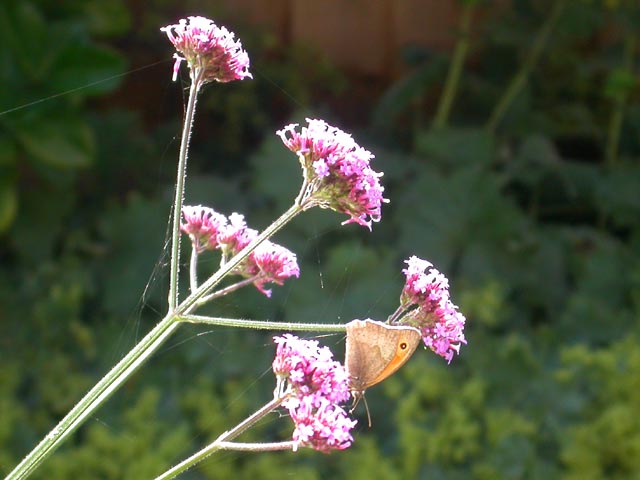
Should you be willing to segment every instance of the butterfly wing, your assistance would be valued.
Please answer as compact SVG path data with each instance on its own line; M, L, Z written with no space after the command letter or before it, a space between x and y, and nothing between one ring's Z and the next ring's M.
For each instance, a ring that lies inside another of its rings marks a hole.
M370 320L354 320L346 325L347 334L345 364L349 375L352 391L361 394L369 387L378 383L397 371L410 357L417 347L421 337L419 331L413 327L403 326L390 326L383 323Z

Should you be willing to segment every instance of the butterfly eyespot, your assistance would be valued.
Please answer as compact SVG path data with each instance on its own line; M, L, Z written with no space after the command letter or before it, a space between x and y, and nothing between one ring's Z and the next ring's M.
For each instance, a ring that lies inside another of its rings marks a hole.
M401 344L400 342L400 346L399 344L401 350L406 350L408 346L406 342L402 342Z

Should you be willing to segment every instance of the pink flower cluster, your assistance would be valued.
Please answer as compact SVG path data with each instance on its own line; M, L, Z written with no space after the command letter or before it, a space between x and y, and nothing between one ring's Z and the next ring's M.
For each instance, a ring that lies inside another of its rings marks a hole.
M205 83L210 81L227 82L253 77L248 71L249 65L249 58L247 54L242 48L241 42L233 40L235 35L224 27L218 27L212 20L198 16L191 16L186 19L181 19L178 24L170 25L161 28L179 53L173 54L176 61L174 65L173 79L176 79L180 64L185 59L191 71L192 79L199 78Z
M222 251L224 262L239 252L255 239L258 234L256 230L248 228L242 215L234 213L228 218L208 207L200 206L184 206L182 210L183 221L180 230L189 235L194 249L199 253L208 250L218 249ZM282 285L286 279L293 276L299 277L300 272L295 254L284 247L267 240L261 243L237 268L234 272L246 278L254 278L253 283L259 291L270 298L272 291L265 288L265 284L270 283Z
M349 400L348 376L343 365L333 359L331 351L326 347L319 347L318 341L304 340L290 334L274 337L277 349L273 365L273 370L277 377L279 386L286 385L286 388L279 388L280 394L290 395L282 404L288 409L295 426L292 437L298 446L306 446L327 453L333 450L340 450L348 448L354 442L350 432L357 422L349 418L346 412L338 405Z
M189 236L195 249L200 253L206 250L215 249L218 245L218 235L227 229L227 218L223 215L216 212L212 208L201 206L182 206L182 214L184 222L181 223L181 230Z
M410 310L404 322L420 329L425 345L451 363L454 353L458 353L462 343L467 344L464 335L465 317L450 300L448 279L427 261L413 256L405 261L408 266L403 272L407 278L401 296L401 306Z
M254 282L255 287L268 297L271 297L271 290L265 290L264 285L270 282L281 286L287 278L294 276L298 278L300 273L295 254L286 248L267 240L260 244L250 255L246 263L252 268L255 268L255 273L251 272L251 275L257 275L257 279Z
M307 119L308 126L296 131L297 124L288 125L277 132L286 147L299 156L303 168L306 190L302 203L305 207L318 206L331 209L349 215L350 219L342 223L357 223L370 229L372 223L381 220L381 203L388 201L383 198L383 188L378 180L383 174L370 169L370 160L374 157L372 153L358 145L349 134L320 120Z

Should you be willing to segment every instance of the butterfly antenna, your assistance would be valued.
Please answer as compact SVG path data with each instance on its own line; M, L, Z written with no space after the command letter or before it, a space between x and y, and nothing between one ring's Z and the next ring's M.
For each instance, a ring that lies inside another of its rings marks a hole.
M367 415L369 429L372 425L370 413L364 392L357 392L353 391L352 394L354 399L350 411L349 409L349 414L353 414L353 413L361 399L364 403L365 408Z
M367 401L363 394L362 399L364 403L367 415L368 423L369 428L373 427L372 426L371 418L370 413Z

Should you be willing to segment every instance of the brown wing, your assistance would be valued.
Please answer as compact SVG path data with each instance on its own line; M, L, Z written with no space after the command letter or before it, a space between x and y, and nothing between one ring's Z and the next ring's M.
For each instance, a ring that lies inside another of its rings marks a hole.
M371 320L354 320L346 325L347 334L345 364L349 374L352 390L360 394L369 387L385 379L399 369L408 359L415 350L421 338L418 330L412 327L402 326L391 326Z
M412 327L403 327L387 327L390 328L395 328L399 329L393 337L395 344L395 349L393 355L384 368L375 378L370 381L367 388L382 381L394 373L406 363L415 351L421 339L421 336L418 330Z

